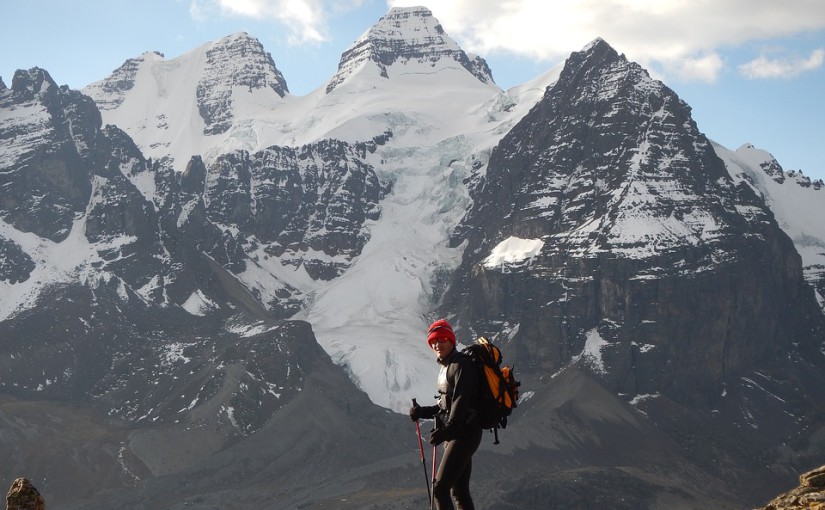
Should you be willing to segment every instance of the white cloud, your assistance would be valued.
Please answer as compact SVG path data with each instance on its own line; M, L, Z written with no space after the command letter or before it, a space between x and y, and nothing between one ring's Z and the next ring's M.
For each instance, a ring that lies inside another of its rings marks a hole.
M209 18L211 9L211 2L206 1L202 0L191 0L189 6L189 13L192 18L196 21L200 22L204 21Z
M225 15L246 17L258 20L272 20L281 24L289 30L288 42L292 44L319 43L329 40L328 20L329 14L338 14L361 6L365 0L190 0L190 13L194 19L201 20L213 15Z
M744 76L750 79L773 78L791 78L799 75L805 72L814 70L820 68L825 60L825 49L816 49L806 58L770 58L762 56L738 67L739 72Z
M675 60L666 64L669 72L686 81L701 81L711 83L715 82L724 67L724 60L718 53L712 52L707 54L695 56L689 56L683 59Z
M727 63L720 55L721 51L747 42L766 40L825 28L825 10L821 6L822 0L642 0L567 0L563 2L543 0L386 0L388 8L428 5L445 29L466 51L486 56L501 53L513 54L554 64L599 36L631 59L660 72L686 80L715 82ZM331 18L366 4L370 0L189 0L191 17L200 20L222 15L277 21L289 31L289 44L318 43L328 41ZM739 67L740 72L752 77L793 76L817 64L815 54L808 60L786 63L764 57Z
M825 11L820 0L645 0L568 0L564 2L537 0L437 0L430 7L445 29L467 51L487 56L497 52L511 53L540 60L557 61L578 50L598 36L634 61L653 63L682 78L714 81L725 65L718 51L748 42L787 36L803 32L825 29ZM387 0L388 6L412 6L422 4L421 0Z

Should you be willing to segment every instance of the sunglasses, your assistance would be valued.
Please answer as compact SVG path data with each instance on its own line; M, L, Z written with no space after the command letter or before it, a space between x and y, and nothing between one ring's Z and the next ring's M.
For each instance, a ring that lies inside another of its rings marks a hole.
M449 338L443 337L441 338L434 339L434 340L429 342L429 345L432 346L438 343L450 342Z

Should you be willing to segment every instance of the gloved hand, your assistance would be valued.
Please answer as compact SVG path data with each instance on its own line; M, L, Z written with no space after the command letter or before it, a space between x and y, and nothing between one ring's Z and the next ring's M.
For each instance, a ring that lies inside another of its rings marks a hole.
M409 415L412 421L416 421L422 418L422 408L417 404L416 404L411 407L409 411Z
M449 433L444 429L435 429L430 432L429 441L430 445L436 446L440 444L449 439Z

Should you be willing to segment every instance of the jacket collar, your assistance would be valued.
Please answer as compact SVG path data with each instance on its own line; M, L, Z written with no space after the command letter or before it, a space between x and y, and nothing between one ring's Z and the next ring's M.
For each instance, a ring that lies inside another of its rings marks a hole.
M437 362L441 365L446 366L453 362L458 355L460 354L457 346L455 346L448 356L444 359L438 358Z

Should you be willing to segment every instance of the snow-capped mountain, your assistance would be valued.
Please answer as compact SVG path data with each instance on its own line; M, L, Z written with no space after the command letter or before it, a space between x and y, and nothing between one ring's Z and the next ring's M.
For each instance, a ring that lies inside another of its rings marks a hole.
M375 25L359 37L351 47L343 54L337 72L328 83L325 90L329 93L342 83L355 78L358 73L374 73L386 79L391 79L391 72L410 73L421 67L428 66L437 72L445 72L452 62L463 68L483 83L492 83L493 79L489 68L485 61L477 56L470 57L448 36L429 10L425 8L393 9ZM394 66L395 63L405 64L402 67Z
M598 39L537 79L504 92L482 59L466 55L425 8L395 8L348 47L330 80L307 96L295 97L260 42L246 34L234 34L171 60L146 52L80 93L57 85L44 70L18 71L10 88L0 82L0 363L4 395L87 406L135 431L101 447L116 474L105 485L116 489L146 479L120 498L157 502L185 485L181 508L207 492L225 503L238 494L213 487L232 480L253 489L247 501L263 508L287 508L346 491L338 481L318 492L315 485L356 467L346 475L361 482L390 471L400 485L409 478L391 435L399 417L368 404L351 380L381 407L403 412L414 397L424 404L433 393L436 367L423 335L428 321L445 314L453 320L464 344L478 334L495 336L525 381L521 428L497 463L518 465L517 451L535 455L537 474L517 479L523 508L570 482L556 475L608 457L642 474L606 472L605 495L616 496L630 484L645 489L627 499L628 508L642 508L660 495L716 503L758 488L773 491L770 477L820 451L825 381L823 278L823 186L782 170L769 154L746 146L734 152L708 141L676 94ZM285 476L305 491L279 506L261 486ZM291 471L301 459L316 459L321 472ZM255 481L241 475L250 463L262 467ZM306 430L313 443L289 446ZM358 509L362 498L334 504ZM272 462L265 449L269 441L279 460ZM743 453L763 451L758 461ZM619 445L636 445L632 456Z
M365 158L377 146L376 142L349 144L329 140L297 148L274 147L252 154L240 150L224 154L207 169L200 158L194 157L182 174L145 158L127 135L112 125L102 129L100 115L86 96L58 87L44 70L17 73L14 85L2 99L11 114L0 126L3 136L12 139L1 155L7 192L1 199L5 250L20 264L4 283L3 318L13 316L35 301L47 287L60 283L74 283L82 274L114 276L148 303L164 306L184 306L195 295L225 303L226 285L215 285L202 275L213 273L212 263L242 283L268 315L283 317L295 314L317 280L327 280L340 274L369 238L364 224L380 215L379 199L388 191ZM71 258L55 255L71 246Z
M473 193L473 204L456 235L456 242L470 241L442 309L455 311L457 322L478 332L498 332L517 353L516 359L552 374L574 362L590 363L607 386L634 402L642 395L656 395L679 402L705 402L713 406L723 405L725 388L750 370L773 363L778 348L799 364L822 355L825 324L811 287L804 280L798 252L763 201L748 186L732 178L713 147L690 118L689 107L664 85L650 78L642 68L626 60L601 39L570 57L559 79L532 111L503 138L491 155L486 174ZM509 261L500 252L512 252L516 243L525 255ZM784 391L792 394L800 390L791 384Z
M195 80L203 81L204 70L190 71L195 62L210 62L205 56L229 44L250 46L246 57L264 60L258 42L248 36L234 36L206 45L168 63L156 55L144 55L140 66L128 62L120 69L134 69L128 95L112 96L105 91L124 81L121 70L84 91L101 103L103 121L121 126L148 155L179 170L192 154L202 155L204 165L233 179L234 171L221 162L232 151L285 151L271 146L311 144L331 137L353 144L371 141L374 150L364 152L363 163L377 170L382 181L392 186L391 197L372 213L363 240L370 239L369 248L358 256L362 243L354 245L357 249L345 255L280 238L277 247L267 247L259 230L251 242L244 232L223 230L233 238L234 272L263 302L305 302L297 316L310 320L321 343L380 404L401 410L415 396L432 392L428 375L432 364L427 347L417 340L429 310L434 279L456 265L457 251L444 246L444 240L462 215L467 202L466 190L456 184L472 175L501 136L531 107L558 74L558 67L520 87L505 92L495 85L484 61L470 58L446 35L429 10L417 9L392 9L344 52L337 72L326 85L304 97L271 97L271 91L235 87L226 111L231 124L224 132L207 134L199 112L180 109L197 98ZM183 120L179 128L152 129L135 111L145 112L147 99L154 104L156 118ZM211 79L219 89L225 85L218 72L231 73L234 68L209 65ZM348 277L320 285L314 280L336 276L352 262ZM250 211L263 204L253 191ZM158 87L175 83L175 97ZM297 309L290 305L278 316L289 316ZM262 190L253 177L249 190ZM220 223L237 229L235 220Z
M178 164L181 171L192 156L204 154L210 145L217 144L231 127L241 123L260 108L270 108L285 101L289 96L286 81L258 40L245 33L237 33L200 47L172 60L166 60L159 52L149 52L127 61L107 78L86 87L83 92L93 98L100 107L105 123L123 126L143 150L145 156L155 159L169 158Z
M481 119L499 115L497 104L486 105L486 101L503 101L510 110L518 102L529 108L536 94L495 99L503 92L494 84L485 61L467 56L445 32L427 9L393 9L362 35L343 55L338 70L326 84L302 98L288 94L285 80L259 42L245 33L235 34L168 61L157 53L148 53L128 61L109 77L82 90L100 104L104 122L117 125L129 133L148 158L170 160L180 172L194 154L202 156L207 164L223 153L241 149L254 152L275 145L298 146L330 137L350 142L370 140L390 129L400 141L409 133L408 144L433 143L463 132L468 114Z

